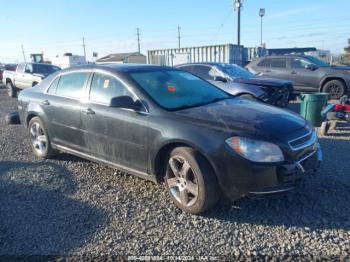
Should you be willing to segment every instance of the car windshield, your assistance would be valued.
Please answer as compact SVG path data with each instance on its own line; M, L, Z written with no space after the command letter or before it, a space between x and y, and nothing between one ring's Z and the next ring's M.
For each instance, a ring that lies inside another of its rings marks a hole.
M33 64L33 73L40 74L48 75L60 70L60 68L56 66L41 64Z
M229 95L207 82L187 72L178 70L158 70L156 71L150 71L134 72L130 73L130 77L138 83L159 105L168 110L178 110L208 104L231 97Z
M220 69L226 74L232 78L249 78L256 77L256 76L247 70L237 65L233 64L220 64Z
M312 56L307 56L308 59L313 63L321 67L328 67L331 66L327 63L316 57Z

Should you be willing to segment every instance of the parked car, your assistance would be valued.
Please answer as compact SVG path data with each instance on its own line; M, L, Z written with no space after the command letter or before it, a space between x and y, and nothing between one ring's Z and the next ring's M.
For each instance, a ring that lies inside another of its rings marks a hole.
M255 99L270 104L281 107L287 107L293 91L293 86L291 82L272 79L266 79L256 76L245 69L235 64L213 63L194 63L190 64L182 64L175 67L187 71L208 81L228 93L235 96L241 96L250 99Z
M268 56L259 58L247 65L247 69L254 74L267 77L271 77L279 79L286 79L292 81L296 90L310 92L325 92L329 93L331 99L339 99L349 90L350 84L350 66L332 66L316 57L304 55L285 55L283 56Z
M60 69L59 67L48 64L34 63L22 63L17 66L15 71L13 70L5 70L3 73L3 81L6 85L8 92L9 97L15 97L18 90L20 90L34 86L42 81L44 78Z
M322 155L315 131L304 119L294 113L272 106L229 95L208 82L182 70L167 67L140 65L90 65L62 70L45 79L39 84L20 93L18 99L20 120L27 129L33 152L38 158L49 158L60 151L105 164L153 181L164 181L171 198L178 207L189 213L199 213L213 206L218 200L221 191L233 200L249 194L266 194L293 189L297 182L318 168Z
M4 80L3 79L3 72L6 70L11 71L15 71L16 67L16 65L10 64L4 64L0 65L0 81Z

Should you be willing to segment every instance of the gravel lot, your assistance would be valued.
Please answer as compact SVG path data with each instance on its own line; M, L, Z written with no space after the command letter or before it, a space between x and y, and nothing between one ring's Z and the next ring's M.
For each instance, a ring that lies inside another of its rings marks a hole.
M284 257L291 256L337 258L350 261L350 170L349 166L350 154L350 126L343 125L336 133L326 138L321 138L325 161L319 173L305 181L296 191L286 195L260 199L243 199L233 204L223 201L212 211L202 216L194 216L183 213L170 203L163 185L157 185L119 172L115 170L68 155L62 154L52 160L44 161L37 161L31 152L25 130L20 126L5 126L3 118L6 113L16 110L16 99L7 98L1 88L0 90L0 255L77 255L87 257L106 255L209 255L254 256L259 255Z

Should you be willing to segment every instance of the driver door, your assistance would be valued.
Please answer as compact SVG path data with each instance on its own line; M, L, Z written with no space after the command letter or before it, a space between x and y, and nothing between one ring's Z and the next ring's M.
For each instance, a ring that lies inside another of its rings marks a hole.
M112 75L105 73L95 72L92 79L90 88L89 101L82 106L82 122L85 133L85 140L89 154L101 160L106 161L142 172L147 172L148 160L148 114L146 110L138 112L130 109L110 107L110 101L114 98L121 96L129 96L135 101L138 99L121 81Z

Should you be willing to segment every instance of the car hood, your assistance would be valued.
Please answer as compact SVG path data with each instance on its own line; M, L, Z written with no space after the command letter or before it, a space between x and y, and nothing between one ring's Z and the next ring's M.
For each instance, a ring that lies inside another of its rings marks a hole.
M261 86L257 85L242 83L230 81L226 82L217 81L209 80L210 83L216 86L222 90L232 95L249 94L251 94L255 96L255 97L259 97L265 95L266 93Z
M257 77L253 77L251 78L235 78L233 81L235 82L249 84L267 86L271 86L278 87L288 85L292 85L292 81L273 79L269 78Z
M251 101L237 97L237 98L228 99L215 103L203 106L181 110L176 112L182 119L187 120L193 124L194 123L208 127L222 130L235 135L243 135L262 136L268 139L275 138L283 138L283 136L290 134L307 126L307 122L298 115L290 111L283 110L278 108L261 103Z
M332 66L329 68L336 70L345 70L349 71L350 70L350 66Z

